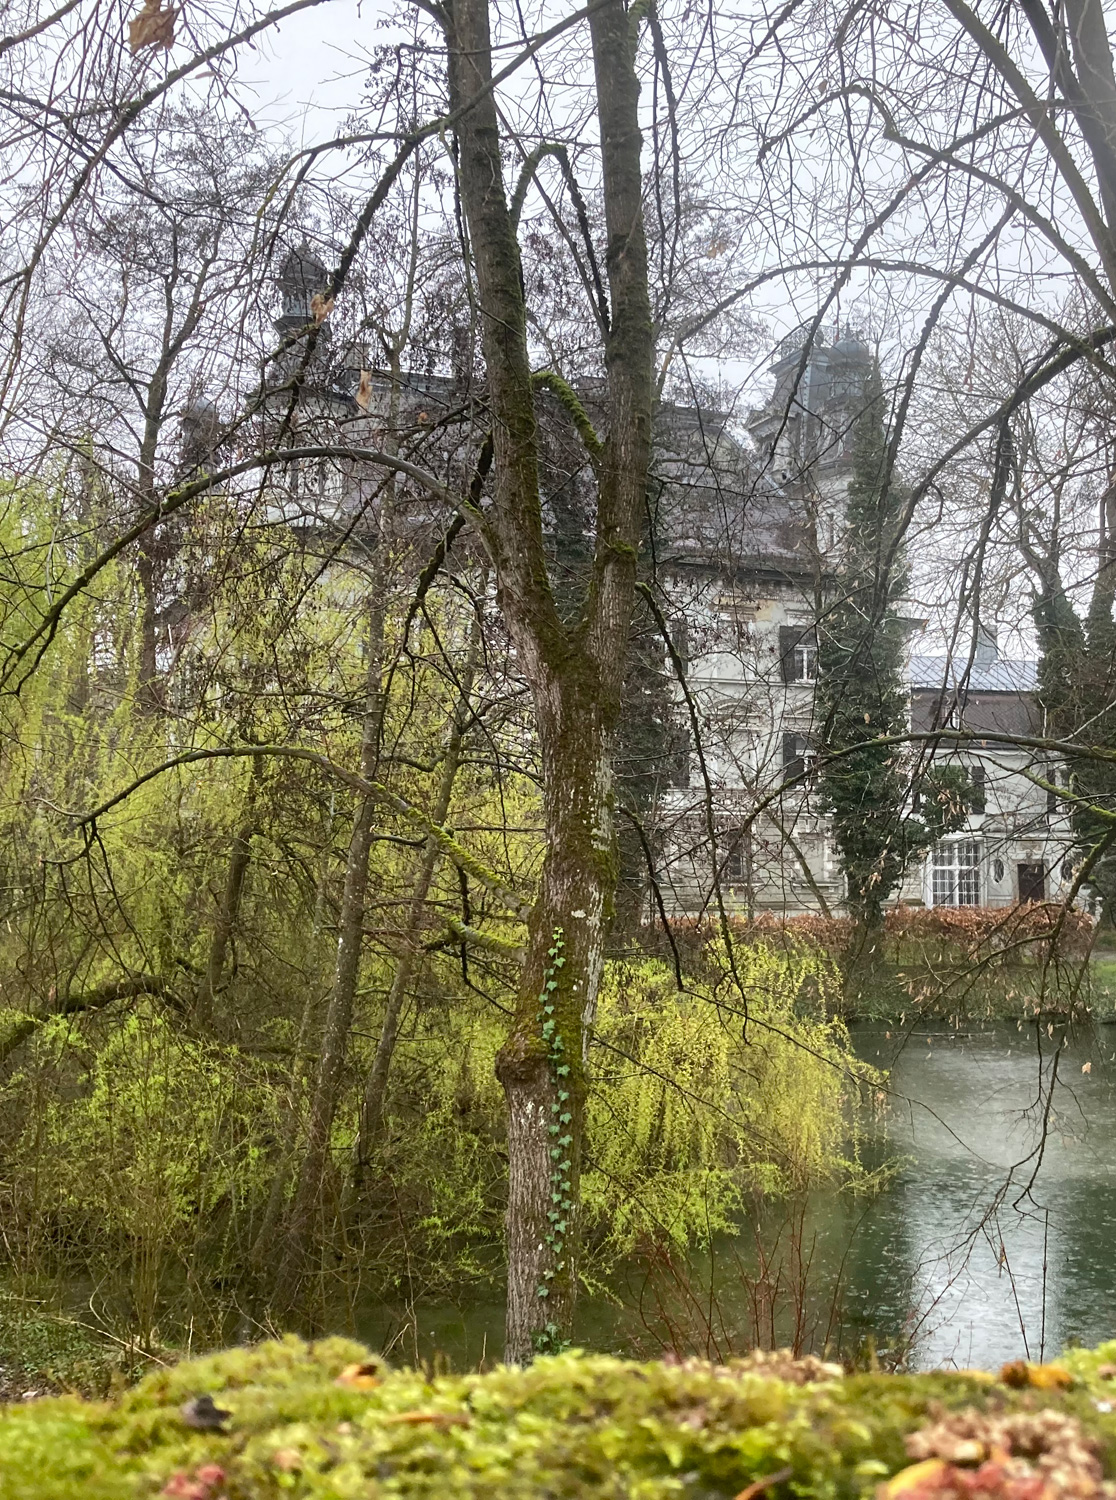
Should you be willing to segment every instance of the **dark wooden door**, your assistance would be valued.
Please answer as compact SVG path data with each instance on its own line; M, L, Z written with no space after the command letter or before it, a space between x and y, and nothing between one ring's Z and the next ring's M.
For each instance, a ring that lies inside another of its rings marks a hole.
M1035 902L1043 902L1046 898L1046 873L1044 863L1019 863L1017 867L1018 885L1018 899L1020 903Z

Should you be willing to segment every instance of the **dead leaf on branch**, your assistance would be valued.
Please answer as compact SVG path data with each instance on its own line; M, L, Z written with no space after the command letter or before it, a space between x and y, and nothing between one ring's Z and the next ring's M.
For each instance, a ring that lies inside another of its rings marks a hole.
M173 44L175 39L175 27L178 11L177 7L160 8L161 0L145 0L144 8L129 22L129 44L134 55L146 47L161 47L168 50Z
M372 378L370 370L361 369L360 380L355 399L358 407L367 412L370 408L372 403Z
M320 293L315 293L311 299L310 308L313 317L316 324L321 325L332 311L336 302L333 296L325 297Z

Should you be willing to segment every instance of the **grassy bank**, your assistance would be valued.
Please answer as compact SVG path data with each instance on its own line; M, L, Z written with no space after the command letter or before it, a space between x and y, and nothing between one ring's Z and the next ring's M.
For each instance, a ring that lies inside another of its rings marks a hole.
M1116 1472L1116 1422L1110 1398L1116 1344L1067 1354L1063 1373L1043 1366L1029 1378L1055 1388L1015 1388L972 1373L834 1378L815 1362L785 1363L778 1379L753 1366L636 1365L601 1356L563 1355L522 1370L500 1367L484 1374L435 1377L410 1371L388 1372L358 1346L336 1338L309 1346L292 1338L160 1370L112 1403L94 1404L67 1397L0 1409L0 1491L7 1500L126 1500L157 1495L187 1500L278 1500L282 1496L345 1500L369 1497L624 1497L809 1497L824 1500L873 1495L880 1483L905 1470L887 1500L971 1495L988 1500L1089 1500L1109 1493L1103 1476Z

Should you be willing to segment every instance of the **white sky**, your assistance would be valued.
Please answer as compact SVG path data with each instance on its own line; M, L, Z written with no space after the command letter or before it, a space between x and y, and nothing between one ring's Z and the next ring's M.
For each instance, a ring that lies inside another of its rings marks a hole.
M391 39L381 23L390 6L383 0L328 0L324 3L294 15L264 34L255 52L241 51L237 70L238 96L259 126L282 129L298 148L337 135L345 117L360 101L372 49Z

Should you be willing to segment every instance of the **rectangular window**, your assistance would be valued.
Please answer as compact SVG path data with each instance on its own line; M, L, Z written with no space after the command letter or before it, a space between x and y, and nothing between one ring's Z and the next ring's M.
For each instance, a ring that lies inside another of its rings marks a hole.
M747 879L747 830L727 830L723 837L723 841L720 845L721 878L726 884L737 885L744 883Z
M817 678L817 646L811 642L803 641L794 647L791 681L798 682L814 682Z
M933 851L931 871L931 901L933 906L977 906L981 904L980 845L976 840L943 842Z
M984 814L987 810L987 793L986 768L980 764L974 764L969 767L970 792L968 797L970 811L974 814Z
M691 771L691 731L688 725L673 727L669 733L669 742L667 776L669 785L678 788L686 788L690 787Z
M801 777L807 772L812 757L808 740L800 734L787 732L782 735L782 758L783 780L785 782Z
M785 683L814 683L817 679L817 646L816 637L812 627L782 626L779 632L779 644L781 675Z

